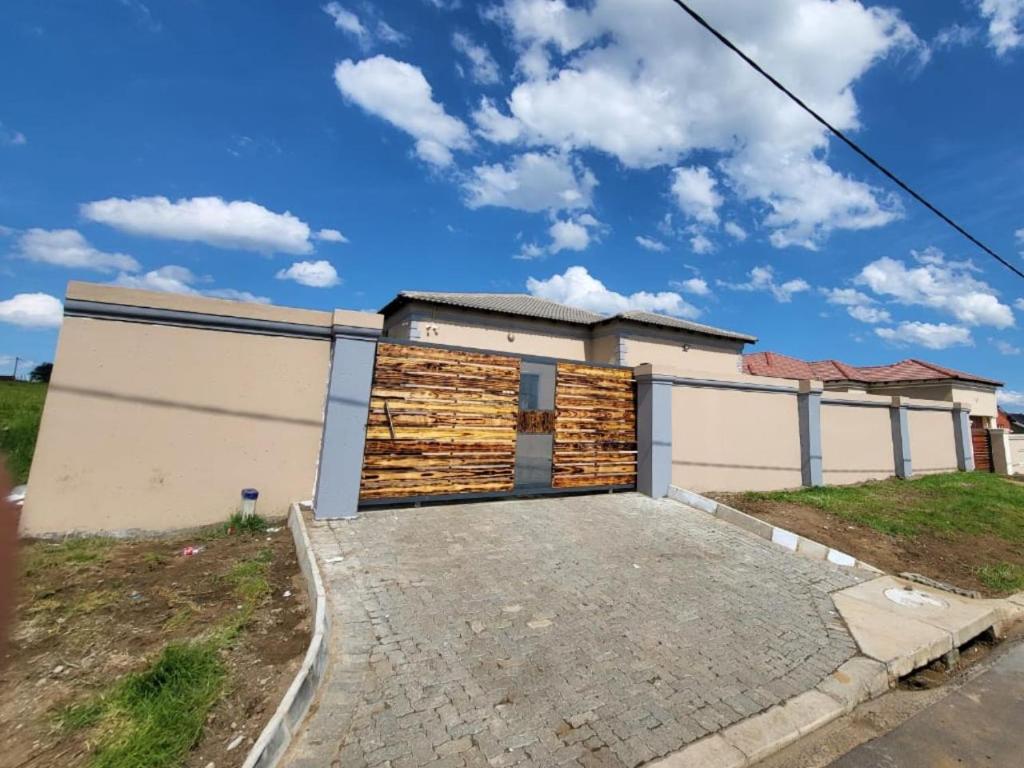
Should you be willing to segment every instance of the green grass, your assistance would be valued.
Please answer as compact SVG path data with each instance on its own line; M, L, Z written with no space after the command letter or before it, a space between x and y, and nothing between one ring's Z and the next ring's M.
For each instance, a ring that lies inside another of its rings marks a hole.
M948 473L907 480L892 479L854 486L813 488L787 492L760 492L742 494L743 499L787 502L806 505L888 534L912 537L925 533L980 535L988 534L1013 543L1024 543L1024 484L1014 483L994 474L980 473Z
M983 566L977 569L977 575L979 580L993 591L1005 593L1011 593L1024 590L1024 566L1010 563L999 563L994 565Z
M221 650L229 646L245 628L257 607L271 592L269 573L273 552L265 547L255 557L235 563L225 577L241 604L239 609L204 636L192 642L168 644L159 656L140 672L124 677L104 693L58 712L58 722L66 730L90 730L90 742L96 745L88 764L90 768L172 768L182 765L193 746L199 741L206 718L223 691L226 674L220 655ZM186 622L190 616L180 617L181 611L167 623Z
M167 768L180 765L200 736L208 713L220 694L225 676L216 641L167 645L158 658L139 673L126 676L107 694L64 711L60 716L61 725L70 730L93 728L98 730L97 746L89 762L90 768Z
M25 563L24 574L27 579L48 569L61 568L74 570L78 568L103 561L116 541L110 538L92 537L70 538L58 543L48 543L40 542L24 550Z
M226 533L240 533L257 534L265 532L268 526L267 521L257 513L244 518L241 512L235 512L229 519L225 526Z
M0 382L0 454L7 454L7 465L15 485L27 482L29 471L34 450L47 389L47 385L22 382Z

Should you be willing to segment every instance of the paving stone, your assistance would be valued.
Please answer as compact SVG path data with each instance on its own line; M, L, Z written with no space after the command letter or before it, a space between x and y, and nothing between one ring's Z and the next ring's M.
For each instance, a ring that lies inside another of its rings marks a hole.
M674 754L689 743L732 756L736 750L704 736L823 684L857 649L835 612L830 594L861 582L865 577L824 562L795 557L763 539L672 501L617 494L369 511L353 522L314 523L312 539L321 557L342 555L326 577L334 630L328 676L317 707L283 765L329 764L341 754L345 766L492 766L625 768Z

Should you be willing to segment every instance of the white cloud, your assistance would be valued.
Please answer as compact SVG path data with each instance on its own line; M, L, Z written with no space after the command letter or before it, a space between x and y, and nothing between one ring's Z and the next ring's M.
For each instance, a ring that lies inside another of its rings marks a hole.
M348 243L349 241L345 235L336 229L325 228L318 231L314 234L315 239L326 242L339 243Z
M1024 298L1019 298L1015 300L1014 305L1017 309L1024 311Z
M563 250L581 251L587 248L590 242L590 233L587 227L578 220L556 220L550 227L549 232L552 242L549 249L551 253L557 253Z
M998 404L1012 408L1017 407L1024 407L1024 392L1004 389L999 389L996 393Z
M43 293L23 293L15 295L10 299L0 301L0 322L7 323L30 329L55 328L61 326L63 315L63 306L60 300L50 295Z
M999 353L1005 356L1016 356L1021 354L1022 352L1021 348L1016 346L1013 344L1004 340L992 339L991 341L993 345Z
M342 94L368 112L382 118L416 139L416 151L419 157L429 163L440 166L452 164L452 150L469 148L471 142L468 129L462 121L448 114L442 105L434 100L431 86L418 67L381 55L358 62L346 60L336 65L334 73L335 82Z
M880 258L864 267L854 282L904 305L925 306L951 315L961 322L970 325L986 325L1005 329L1016 324L1011 308L998 300L996 291L986 283L974 277L975 267L969 262L948 261L938 249L930 248L913 254L917 267L888 257Z
M699 223L713 225L717 225L719 221L717 210L725 200L716 190L716 181L707 166L683 167L675 168L672 173L671 191L680 209Z
M932 350L940 350L955 346L968 346L973 344L970 331L964 327L943 323L935 324L920 322L902 322L895 328L876 328L875 332L877 336L889 342L899 346L912 345L919 345Z
M821 291L827 298L828 303L846 307L848 314L853 318L861 322L873 324L891 322L892 318L888 310L872 306L877 303L875 299L853 288L822 288Z
M133 271L139 269L139 263L128 254L103 252L91 246L82 234L73 229L49 230L34 228L22 233L17 243L17 256L36 262L73 268L87 269L102 272L111 272L116 270Z
M895 198L874 187L837 172L827 165L829 133L745 66L675 6L662 0L599 0L571 6L563 0L507 0L491 14L508 28L519 56L518 69L521 76L506 100L504 117L519 124L502 131L508 140L567 149L593 149L612 155L629 168L673 167L696 151L718 155L716 166L737 198L767 204L764 223L772 232L774 245L816 247L835 229L861 229L885 225L901 213ZM861 126L853 86L866 72L890 55L923 50L923 44L894 10L853 1L781 0L751 4L748 0L721 0L708 6L709 19L839 127L852 132Z
M706 281L698 277L694 277L683 281L671 281L670 286L684 293L689 293L700 296L705 296L710 295L711 291Z
M1024 249L1024 227L1015 231L1014 235L1017 242L1018 247ZM1022 251L1022 255L1024 255L1024 251Z
M333 18L335 27L350 34L363 43L369 42L370 34L357 15L342 6L337 2L329 2L321 9L327 14Z
M770 265L753 267L749 273L749 280L744 283L731 283L719 280L717 284L722 287L732 290L751 292L769 292L779 303L789 303L795 294L810 290L810 285L804 280L800 278L791 279L780 284L776 282L774 270Z
M472 115L474 122L477 126L477 133L490 141L500 143L510 143L515 141L522 135L522 126L519 121L500 112L492 100L486 97L482 97L478 108Z
M665 244L658 240L640 235L635 236L635 242L643 248L650 251L657 252L664 252L668 250L668 248Z
M122 273L112 283L122 287L187 295L201 296L256 303L272 303L268 297L255 295L250 292L227 288L217 289L201 289L194 287L196 283L208 283L210 278L197 276L184 266L168 265L142 274L134 275Z
M522 246L520 252L516 255L512 259L526 261L539 259L545 256L547 252L544 248L534 243L527 243Z
M404 44L408 39L406 35L395 29L383 20L378 20L376 27L376 33L378 38L385 42L393 44Z
M709 253L714 250L714 244L707 236L700 232L695 232L690 239L690 247L693 252L701 255Z
M999 56L1004 56L1013 49L1021 46L1024 42L1024 0L978 0L980 13L988 22L988 30L989 44Z
M301 261L293 263L289 268L278 271L276 275L277 279L283 279L292 280L304 286L322 288L337 286L341 281L336 270L326 259L316 261Z
M862 322L871 324L888 323L892 321L892 317L888 310L863 305L861 306L852 306L847 308L848 314L853 318Z
M739 242L745 241L748 236L747 232L738 224L732 221L728 221L724 224L723 228L725 232Z
M289 212L276 213L256 203L245 201L226 201L218 197L183 198L173 202L161 196L127 199L113 198L87 203L81 206L81 213L87 219L114 227L130 234L189 242L201 242L218 247L267 253L278 252L304 254L312 251L310 226Z
M644 291L626 295L609 290L601 281L591 276L584 266L571 266L561 275L556 274L545 280L539 280L532 277L527 280L527 289L531 295L603 314L612 314L632 310L656 312L692 319L700 314L699 310L685 301L679 293L666 291L654 293Z
M498 206L533 212L566 210L590 207L592 192L597 183L592 173L581 164L572 162L567 156L555 153L542 154L530 152L514 157L508 165L497 164L476 166L463 185L467 194L466 203L469 207Z
M493 85L501 81L499 68L489 49L484 45L476 43L470 36L465 33L457 31L453 34L452 41L453 47L468 59L470 66L470 75L476 83L484 85Z
M970 27L955 23L940 30L933 39L931 44L933 48L940 49L945 49L966 46L973 42L977 36L979 31L976 27Z
M22 132L6 128L4 124L0 121L0 145L15 146L22 146L27 144L27 138Z

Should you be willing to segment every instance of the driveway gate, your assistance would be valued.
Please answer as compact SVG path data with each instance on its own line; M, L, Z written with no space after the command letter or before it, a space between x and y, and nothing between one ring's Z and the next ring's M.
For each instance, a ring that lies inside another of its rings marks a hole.
M631 369L394 341L379 342L372 387L359 501L364 504L628 488L636 487L636 427L634 382Z

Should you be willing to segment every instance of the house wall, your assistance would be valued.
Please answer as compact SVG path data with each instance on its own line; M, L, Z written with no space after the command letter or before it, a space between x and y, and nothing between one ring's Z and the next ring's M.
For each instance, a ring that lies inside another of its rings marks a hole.
M492 314L460 310L452 311L412 306L404 308L386 320L385 335L390 338L408 338L429 343L509 353L585 361L590 338L589 328L528 319L508 318Z
M608 334L594 336L589 343L587 354L587 361L603 364L618 365L624 364L620 358L620 338L618 334Z
M823 480L826 485L841 485L891 477L894 473L894 457L889 397L873 397L861 394L851 395L827 392L823 397L821 409L821 433Z
M730 375L742 374L742 358L743 342L705 336L699 334L674 331L623 323L612 323L605 327L621 336L625 364L634 367L644 364L651 364L659 368Z
M714 388L691 385L682 377L672 387L672 485L697 491L773 490L801 486L801 458L796 386L792 381L747 377L734 373L730 376L708 374L722 385ZM785 392L769 392L734 388L752 384L763 385L773 383ZM672 371L677 375L687 372Z
M950 411L919 410L912 408L908 410L908 419L913 473L917 475L956 471L957 465L953 419Z
M258 510L265 515L284 515L290 502L311 496L316 473L330 360L332 314L78 284L69 286L68 307L82 301L107 313L113 309L138 315L154 308L179 313L180 323L229 317L233 321L270 321L303 333L323 334L319 339L168 324L170 319L139 321L66 316L58 343L53 374L41 424L22 521L23 533L170 529L223 521L237 508L241 488L259 488Z
M871 393L908 397L923 400L931 400L950 403L961 402L972 411L970 415L994 420L989 424L993 427L997 412L996 387L981 385L973 386L966 384L941 383L937 384L871 385L869 389Z

